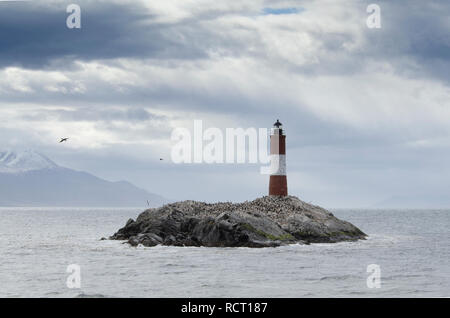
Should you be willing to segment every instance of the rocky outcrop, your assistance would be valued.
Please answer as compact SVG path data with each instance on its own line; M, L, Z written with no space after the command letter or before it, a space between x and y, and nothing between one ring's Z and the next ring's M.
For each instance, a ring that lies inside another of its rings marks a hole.
M124 240L134 246L141 244L145 246L165 245L182 246L233 247L273 247L295 243L309 243L351 241L365 238L366 234L350 223L338 219L331 213L323 208L306 203L293 196L284 197L266 196L250 202L238 203L220 203L210 204L194 201L185 201L165 205L161 207L147 210L140 214L135 221L131 219L117 232L109 239Z

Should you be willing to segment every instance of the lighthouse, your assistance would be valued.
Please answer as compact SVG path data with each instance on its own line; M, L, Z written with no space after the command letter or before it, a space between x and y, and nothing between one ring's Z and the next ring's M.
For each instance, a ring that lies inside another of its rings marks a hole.
M270 175L269 190L269 195L282 196L288 196L287 188L286 165L286 145L285 141L286 137L282 128L281 129L282 125L277 118L277 120L271 130L270 141L270 146L271 166L273 167Z

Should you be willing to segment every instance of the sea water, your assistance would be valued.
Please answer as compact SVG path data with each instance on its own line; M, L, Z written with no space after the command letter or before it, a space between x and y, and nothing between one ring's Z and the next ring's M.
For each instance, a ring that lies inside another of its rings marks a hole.
M135 218L143 208L0 208L0 297L446 297L450 296L450 210L338 210L332 211L337 217L352 223L369 235L367 240L329 244L293 245L283 247L255 249L247 248L163 247L131 247L121 241L99 240L111 235L126 223L129 218ZM66 270L73 264L79 267L79 288L66 282L74 273ZM379 267L379 288L369 283L373 274L367 267L372 264Z

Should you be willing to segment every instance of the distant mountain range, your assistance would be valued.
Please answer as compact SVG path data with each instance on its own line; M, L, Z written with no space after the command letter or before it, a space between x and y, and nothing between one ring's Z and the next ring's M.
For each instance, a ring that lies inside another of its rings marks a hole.
M160 196L139 188L126 181L111 182L104 180L86 172L78 171L59 166L47 157L33 150L29 150L21 152L0 151L0 206L103 206L107 207L126 206L147 206L147 199L152 207L158 206L168 201Z
M427 209L425 208L435 209L450 208L450 197L448 193L444 194L428 194L424 193L419 195L401 195L393 196L377 203L372 207L377 208L387 208L410 209Z

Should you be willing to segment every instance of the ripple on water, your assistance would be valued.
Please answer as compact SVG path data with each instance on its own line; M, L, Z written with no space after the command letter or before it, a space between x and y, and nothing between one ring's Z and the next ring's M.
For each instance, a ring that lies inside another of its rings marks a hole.
M449 272L450 247L448 234L450 211L434 212L432 218L427 216L426 211L408 214L408 227L404 226L406 212L388 211L338 211L337 216L354 224L370 235L365 241L305 245L297 244L275 248L260 249L238 248L175 247L159 246L150 248L129 246L120 241L98 241L102 237L106 237L122 226L127 219L136 217L137 210L75 210L45 210L9 211L6 217L0 208L0 255L5 256L0 263L1 284L0 297L75 297L79 298L106 297L214 297L319 297L323 296L378 297L426 296L441 297L450 295ZM81 265L82 291L76 292L66 287L67 265L75 263ZM381 270L382 288L374 290L366 288L367 268L368 264L380 264ZM24 229L24 223L28 224L26 236L16 235Z

